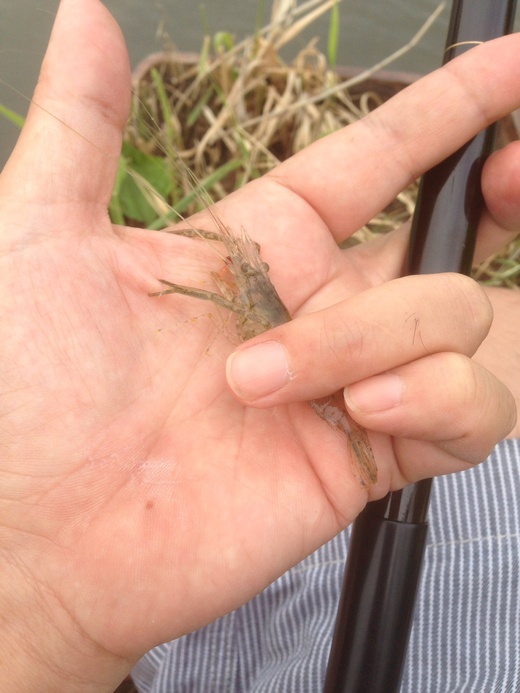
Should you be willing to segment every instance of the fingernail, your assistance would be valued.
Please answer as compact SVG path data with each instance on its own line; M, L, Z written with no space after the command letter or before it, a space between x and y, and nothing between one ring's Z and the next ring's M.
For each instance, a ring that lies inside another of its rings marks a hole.
M279 389L292 378L285 350L279 342L269 341L251 347L239 350L231 354L227 361L226 372L228 383L232 390L240 397L247 400L254 400L271 393Z
M350 409L362 412L376 412L390 409L400 404L402 399L403 389L403 383L402 378L394 374L386 373L369 378L354 384L345 389L345 400Z

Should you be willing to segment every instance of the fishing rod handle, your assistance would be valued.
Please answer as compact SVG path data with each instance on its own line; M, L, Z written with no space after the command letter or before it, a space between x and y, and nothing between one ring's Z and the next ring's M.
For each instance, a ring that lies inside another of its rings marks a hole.
M427 479L369 504L354 523L341 597L323 693L397 693L400 688L427 535L427 514L432 481ZM493 146L495 130L494 125L475 137L463 147L423 176L413 220L406 274L423 274L450 271L470 273L477 228L484 204L480 184L482 167ZM443 63L472 48L476 44L511 32L517 0L454 0Z

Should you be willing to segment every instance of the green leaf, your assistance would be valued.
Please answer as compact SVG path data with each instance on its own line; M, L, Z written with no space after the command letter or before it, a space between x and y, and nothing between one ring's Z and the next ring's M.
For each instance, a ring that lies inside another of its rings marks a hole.
M229 32L219 31L221 32L216 32L213 38L213 41L216 53L219 54L222 52L228 52L233 48L234 42L232 34Z
M117 172L116 179L109 207L109 213L112 223L122 225L126 224L121 203L121 196L120 194L122 182L125 176L128 175L126 170L127 162L125 158L121 155L120 162Z
M172 189L172 180L168 170L168 163L163 158L149 155L140 151L128 143L124 143L122 153L127 163L124 169L119 182L119 209L125 217L147 225L153 223L160 215L150 202L154 195L166 200Z

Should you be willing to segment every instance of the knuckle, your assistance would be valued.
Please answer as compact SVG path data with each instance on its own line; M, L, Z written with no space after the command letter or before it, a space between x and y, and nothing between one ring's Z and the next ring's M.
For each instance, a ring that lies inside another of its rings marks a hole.
M457 406L462 407L467 407L477 400L479 392L479 388L473 363L468 357L462 354L454 353L445 353L439 355L442 363L442 369L450 391L449 394L450 401Z
M331 369L346 376L349 369L360 360L360 356L363 352L366 339L365 331L359 321L349 321L345 320L340 310L334 315L328 311L321 325L320 346L321 353L325 354Z
M449 426L451 430L448 438L466 440L474 437L488 446L493 446L512 429L516 420L516 409L514 400L508 389L486 370L464 355L453 353L437 354L446 386L445 398L449 403L449 408L452 413Z

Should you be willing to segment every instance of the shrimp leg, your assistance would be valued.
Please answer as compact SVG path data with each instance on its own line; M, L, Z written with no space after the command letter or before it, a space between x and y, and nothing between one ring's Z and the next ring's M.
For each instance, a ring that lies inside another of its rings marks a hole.
M201 289L197 289L174 283L164 279L159 279L159 281L169 288L160 291L147 294L152 297L158 297L169 294L175 293L199 299L210 301L216 305L235 313L249 320L258 320L257 316L240 305L231 301L217 293Z

